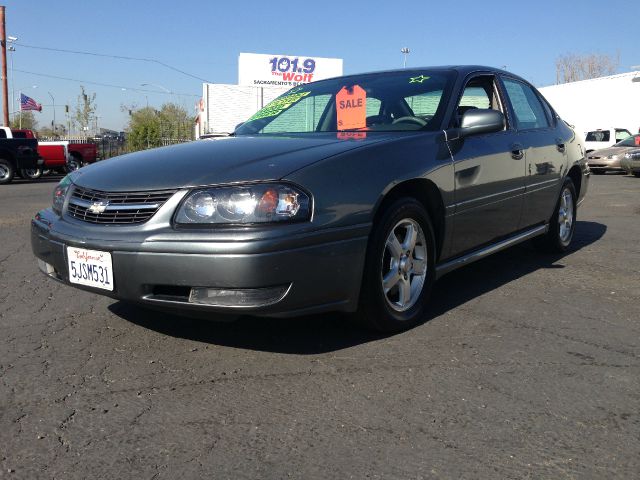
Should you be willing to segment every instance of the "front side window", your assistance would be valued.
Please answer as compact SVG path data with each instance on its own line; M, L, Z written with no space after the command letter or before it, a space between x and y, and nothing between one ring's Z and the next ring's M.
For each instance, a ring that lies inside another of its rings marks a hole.
M399 131L436 130L440 128L443 115L455 78L455 71L435 71L408 71L344 77L297 86L277 98L255 114L235 131L236 135L356 131Z
M460 126L462 117L467 111L475 109L493 109L504 114L494 75L480 75L469 80L465 86L461 97L458 103L453 121L453 127Z
M507 78L504 81L505 88L512 105L518 130L523 130L530 129L545 128L550 126L547 116L540 100L534 91L530 86L518 81Z

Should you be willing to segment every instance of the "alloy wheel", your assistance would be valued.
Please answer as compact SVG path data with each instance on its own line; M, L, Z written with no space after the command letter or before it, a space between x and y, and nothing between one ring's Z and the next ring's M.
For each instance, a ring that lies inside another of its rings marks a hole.
M386 302L392 309L398 312L403 312L411 308L419 298L424 286L427 273L427 244L424 232L419 223L411 218L406 218L399 221L391 230L387 238L382 260L381 281Z
M571 239L574 216L574 202L572 193L569 188L564 188L561 195L560 205L558 211L559 235L560 240L562 243L566 243Z

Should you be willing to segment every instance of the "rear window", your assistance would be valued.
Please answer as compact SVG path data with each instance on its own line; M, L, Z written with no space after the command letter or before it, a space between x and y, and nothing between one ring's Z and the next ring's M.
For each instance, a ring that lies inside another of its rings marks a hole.
M591 131L586 133L585 140L587 141L602 142L606 142L610 141L610 131L606 130L599 130L595 131Z
M27 138L26 132L16 131L12 131L12 134L14 138L24 139Z

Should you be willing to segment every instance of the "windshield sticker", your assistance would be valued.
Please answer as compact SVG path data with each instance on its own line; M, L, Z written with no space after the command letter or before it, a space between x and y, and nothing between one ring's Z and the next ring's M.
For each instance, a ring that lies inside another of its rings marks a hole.
M358 85L354 85L351 87L343 87L336 95L337 129L340 131L366 128L366 91Z
M295 93L278 98L270 103L251 117L248 121L251 121L276 116L292 106L304 97L310 94L310 92L301 92L299 93Z
M421 76L414 77L410 77L409 83L422 83L430 78L429 76L419 75Z

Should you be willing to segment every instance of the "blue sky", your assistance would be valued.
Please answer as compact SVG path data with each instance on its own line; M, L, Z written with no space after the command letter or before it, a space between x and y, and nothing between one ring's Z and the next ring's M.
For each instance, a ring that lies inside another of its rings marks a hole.
M126 126L128 115L120 111L120 105L158 107L167 100L181 103L191 111L202 90L202 81L152 63L81 55L29 48L33 46L156 59L195 76L217 83L237 83L237 54L245 52L344 58L344 74L402 67L401 47L410 47L408 66L455 64L483 64L506 68L540 87L555 83L555 58L566 53L619 55L621 73L640 63L638 23L640 7L629 8L629 1L592 1L574 2L541 0L534 2L500 1L485 2L371 1L274 2L245 0L241 2L205 1L130 1L5 0L8 35L19 37L13 57L13 83L16 94L20 89L45 106L43 112L36 114L41 127L52 121L51 93L55 99L57 123L64 118L64 104L76 105L81 83L90 92L95 92L100 126L120 130ZM142 83L155 84L182 95L168 95L155 86L140 87ZM88 82L111 84L113 88Z

